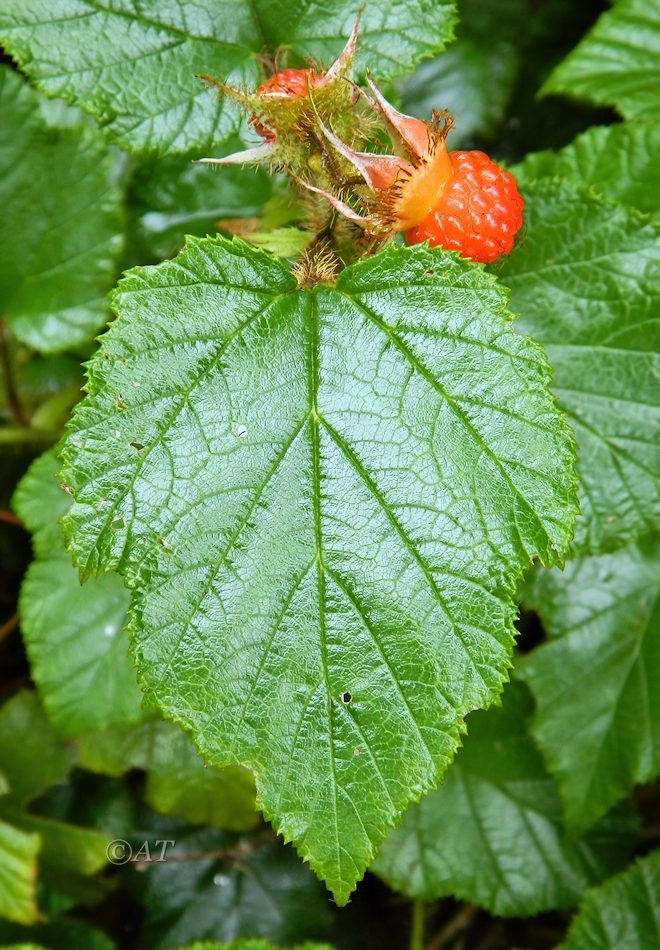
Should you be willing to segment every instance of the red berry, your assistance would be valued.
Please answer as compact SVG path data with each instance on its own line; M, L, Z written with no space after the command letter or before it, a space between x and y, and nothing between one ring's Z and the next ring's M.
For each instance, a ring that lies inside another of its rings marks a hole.
M314 87L320 75L313 69L300 69L290 68L276 73L263 82L257 89L257 96L272 93L293 96L307 96L308 84Z
M291 96L307 96L308 88L317 85L322 76L313 69L299 69L291 68L275 73L258 87L256 95L260 96L272 94ZM251 123L253 127L267 142L274 141L275 135L256 116L252 116Z
M517 234L521 227L524 202L512 175L502 169L482 152L474 150L449 153L453 174L445 186L438 204L422 223L406 232L406 239L409 244L421 243L428 240L431 245L460 252L462 256L477 262L488 263L511 251Z

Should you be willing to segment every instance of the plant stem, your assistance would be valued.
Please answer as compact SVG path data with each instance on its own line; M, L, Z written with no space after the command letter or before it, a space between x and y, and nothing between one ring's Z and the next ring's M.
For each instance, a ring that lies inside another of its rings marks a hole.
M10 511L4 509L0 509L0 522L4 522L10 524L21 527L23 527L23 524L20 518L19 518Z
M445 925L442 929L428 945L427 950L441 950L449 945L451 941L470 925L477 913L477 909L473 905L465 904L458 911Z
M19 618L18 614L15 614L0 626L0 641L6 638L19 624Z
M409 946L410 950L423 950L424 946L424 932L426 905L423 900L417 899L412 902L412 916L410 942Z
M16 422L21 426L28 426L30 421L29 416L21 400L16 384L10 347L9 334L4 316L0 318L0 365L3 371L6 395L9 408Z

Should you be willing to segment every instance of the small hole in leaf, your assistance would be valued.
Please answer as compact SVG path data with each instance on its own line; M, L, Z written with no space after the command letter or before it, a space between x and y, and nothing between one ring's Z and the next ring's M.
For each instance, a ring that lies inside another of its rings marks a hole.
M247 435L247 427L242 424L238 424L236 428L236 435L240 438L245 438Z
M129 443L131 447L132 447L137 451L141 451L144 447L145 446L141 443L136 441L133 441Z
M124 520L120 518L115 520L111 523L111 528L114 530L121 530L124 526Z
M431 277L435 276L435 270L431 268L430 268L425 271L425 276Z
M352 693L348 691L346 691L342 693L341 699L344 704L350 704L353 698Z

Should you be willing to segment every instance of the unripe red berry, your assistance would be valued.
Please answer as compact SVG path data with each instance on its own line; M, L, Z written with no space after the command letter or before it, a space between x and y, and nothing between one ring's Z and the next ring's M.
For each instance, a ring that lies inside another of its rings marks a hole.
M484 153L476 150L451 152L450 157L453 174L446 184L435 208L422 223L406 232L406 239L409 244L421 243L428 240L431 245L458 251L462 256L477 262L489 263L512 250L516 236L522 225L524 201L511 174L503 170Z
M289 68L276 73L263 82L257 89L257 96L271 95L298 96L307 96L310 87L314 88L323 76L310 68L301 69ZM257 117L253 116L250 121L253 127L266 142L274 141L275 137L274 133L263 124Z

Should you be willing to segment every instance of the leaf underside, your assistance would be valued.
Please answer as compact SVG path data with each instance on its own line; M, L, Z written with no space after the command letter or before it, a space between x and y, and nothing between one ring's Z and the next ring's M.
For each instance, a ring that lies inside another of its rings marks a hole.
M255 771L261 808L344 903L385 833L410 800L435 784L455 751L465 712L491 702L505 679L512 645L513 582L533 556L551 564L560 560L572 535L575 481L570 431L549 395L546 362L539 346L512 332L504 293L484 270L441 252L391 248L344 271L336 286L301 292L284 264L246 244L193 238L176 261L128 273L115 299L119 315L89 368L89 395L78 408L66 441L64 479L76 498L66 525L71 545L84 575L115 567L134 589L132 635L143 687L151 699L191 730L204 756L214 764L243 763Z

